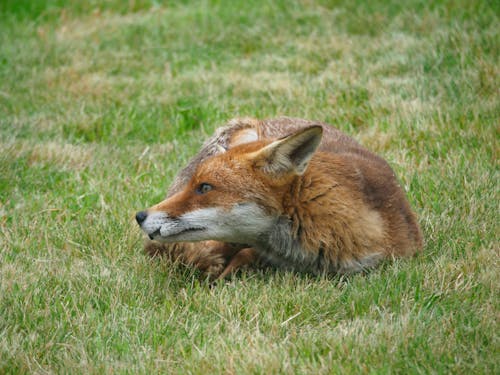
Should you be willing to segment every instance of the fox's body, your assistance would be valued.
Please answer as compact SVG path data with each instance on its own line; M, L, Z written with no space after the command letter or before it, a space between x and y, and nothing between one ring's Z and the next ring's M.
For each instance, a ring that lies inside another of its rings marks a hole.
M224 275L241 265L259 259L264 262L281 268L314 273L350 273L373 267L381 260L389 257L411 255L422 246L422 237L414 215L389 165L381 158L369 152L349 137L326 125L314 126L303 120L284 118L268 122L246 121L250 126L235 126L226 128L212 139L213 143L223 146L225 153L217 147L194 160L179 174L178 183L173 185L172 192L166 200L154 206L138 218L142 228L152 239L169 243L189 242L184 250L194 252L202 246L212 249L206 254L227 269ZM198 243L207 239L220 242ZM275 139L291 133L287 138Z

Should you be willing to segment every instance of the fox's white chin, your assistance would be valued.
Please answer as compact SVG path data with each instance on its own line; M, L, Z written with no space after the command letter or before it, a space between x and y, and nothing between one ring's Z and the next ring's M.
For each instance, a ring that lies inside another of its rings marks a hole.
M207 229L204 227L194 227L183 225L184 223L180 222L176 222L172 223L168 222L160 227L159 232L161 238L167 239L173 237L179 237L185 235L191 235L196 233L205 231Z
M206 228L187 228L185 229L175 228L175 230L166 230L162 227L153 236L149 236L153 239L162 242L184 242L186 241L193 242L206 240L207 233L206 232Z

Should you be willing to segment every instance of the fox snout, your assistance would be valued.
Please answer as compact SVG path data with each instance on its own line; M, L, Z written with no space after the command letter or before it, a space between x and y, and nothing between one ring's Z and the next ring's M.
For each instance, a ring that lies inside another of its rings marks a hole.
M164 211L151 210L137 211L135 218L140 227L151 240L166 241L170 241L174 239L183 239L187 236L187 240L199 240L200 233L194 234L197 232L203 232L206 228L204 222L206 218L203 217L198 220L191 220L190 215L184 215L180 217L173 217Z

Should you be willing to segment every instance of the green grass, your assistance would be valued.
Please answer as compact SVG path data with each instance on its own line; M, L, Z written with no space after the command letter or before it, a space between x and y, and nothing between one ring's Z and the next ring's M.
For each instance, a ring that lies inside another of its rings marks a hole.
M500 65L500 7L495 1L178 1L27 1L5 0L0 3L0 373L348 373L500 373L499 171ZM135 212L161 200L175 174L214 129L235 116L272 117L285 115L329 122L388 159L399 176L420 219L427 243L424 252L415 258L388 263L368 275L317 278L282 272L245 273L212 289L195 271L147 259L142 252L142 236L132 219Z

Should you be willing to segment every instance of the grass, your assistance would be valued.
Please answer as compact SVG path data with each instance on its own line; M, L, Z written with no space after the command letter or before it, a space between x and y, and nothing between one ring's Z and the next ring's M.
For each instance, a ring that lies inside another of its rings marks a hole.
M0 9L0 373L354 373L500 373L499 314L499 133L500 103L498 3L483 1L178 1L25 1L3 0ZM426 250L415 258L389 263L367 275L316 278L284 272L246 273L212 289L192 270L147 259L142 253L142 236L133 221L134 212L161 200L173 176L215 128L234 116L272 117L286 115L330 122L389 160L405 187L425 233Z

